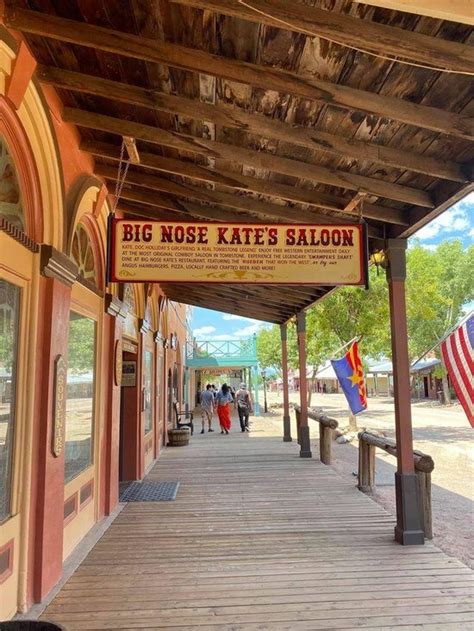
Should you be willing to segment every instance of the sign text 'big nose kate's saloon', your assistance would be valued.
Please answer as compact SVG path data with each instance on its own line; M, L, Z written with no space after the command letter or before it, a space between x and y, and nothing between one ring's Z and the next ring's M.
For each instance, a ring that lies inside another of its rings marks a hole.
M113 218L110 224L110 253L109 264L110 280L118 282L166 282L298 284L345 285L366 285L365 225L361 224L343 225L324 225L181 223L152 221L134 221Z

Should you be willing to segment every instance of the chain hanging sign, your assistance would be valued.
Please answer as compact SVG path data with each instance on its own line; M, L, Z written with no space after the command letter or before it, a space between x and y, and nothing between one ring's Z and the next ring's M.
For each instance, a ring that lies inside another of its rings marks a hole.
M305 225L283 224L193 223L125 220L113 218L109 224L109 279L116 282L241 283L332 285L365 285L367 276L366 231L364 224Z

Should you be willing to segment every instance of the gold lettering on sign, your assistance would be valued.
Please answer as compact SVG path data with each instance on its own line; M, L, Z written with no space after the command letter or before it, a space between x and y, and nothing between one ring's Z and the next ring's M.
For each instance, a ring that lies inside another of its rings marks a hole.
M58 457L62 452L64 444L64 434L66 410L67 367L66 362L62 355L58 355L55 360L54 369L54 382L53 415L53 443L52 448L54 456Z

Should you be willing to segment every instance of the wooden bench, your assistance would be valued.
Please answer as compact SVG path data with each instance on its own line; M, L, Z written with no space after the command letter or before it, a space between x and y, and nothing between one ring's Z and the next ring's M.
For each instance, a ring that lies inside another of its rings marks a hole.
M179 410L177 402L174 402L173 405L175 413L176 421L176 426L178 430L184 427L189 427L191 431L192 436L194 432L193 417L193 412L185 411L181 411Z

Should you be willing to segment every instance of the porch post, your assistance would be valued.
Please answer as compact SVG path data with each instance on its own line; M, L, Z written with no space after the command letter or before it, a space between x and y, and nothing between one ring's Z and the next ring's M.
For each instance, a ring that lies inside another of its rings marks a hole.
M261 415L260 414L259 396L258 383L258 366L253 366L250 370L253 375L254 397L254 411L257 416Z
M290 421L289 402L288 366L287 332L287 323L280 325L282 360L283 395L283 442L292 442Z
M312 456L310 445L310 435L308 423L307 379L306 372L306 315L304 311L300 311L297 315L297 325L298 347L299 362L300 402L300 457L305 458L311 458Z
M417 480L414 467L411 410L411 400L409 372L410 367L408 353L406 307L405 299L406 255L407 243L405 239L388 239L386 251L388 258L387 278L389 289L389 294L394 391L397 452L397 471L395 475L397 522L395 529L395 540L404 545L424 544L424 534L422 526Z

